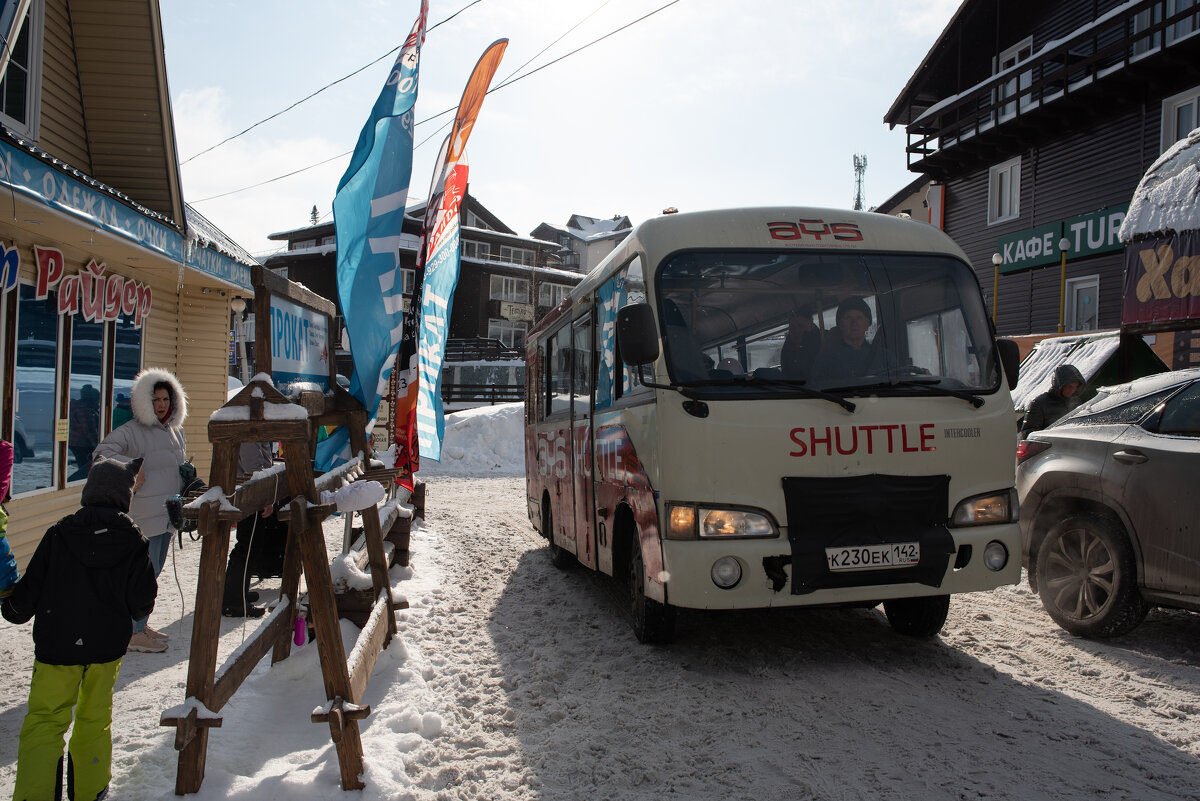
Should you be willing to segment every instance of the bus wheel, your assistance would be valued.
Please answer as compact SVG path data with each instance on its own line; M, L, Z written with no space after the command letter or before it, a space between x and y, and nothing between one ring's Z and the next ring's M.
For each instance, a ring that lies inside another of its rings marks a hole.
M575 556L555 543L554 536L552 514L548 496L543 501L543 508L542 517L544 534L547 538L551 564L560 569L567 569L576 563Z
M932 637L940 632L948 616L950 595L938 595L922 597L892 599L883 601L885 614L893 630L904 635L916 637Z
M647 597L645 591L645 568L640 546L635 536L630 549L629 591L634 633L640 643L660 643L669 642L674 635L675 612L671 606Z

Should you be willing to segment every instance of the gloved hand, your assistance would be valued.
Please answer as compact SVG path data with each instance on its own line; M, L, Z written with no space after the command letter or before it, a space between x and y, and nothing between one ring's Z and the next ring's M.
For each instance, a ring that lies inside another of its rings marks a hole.
M169 519L170 525L178 531L183 531L186 523L193 521L186 521L183 515L183 500L181 496L177 494L168 498L165 502L166 509Z

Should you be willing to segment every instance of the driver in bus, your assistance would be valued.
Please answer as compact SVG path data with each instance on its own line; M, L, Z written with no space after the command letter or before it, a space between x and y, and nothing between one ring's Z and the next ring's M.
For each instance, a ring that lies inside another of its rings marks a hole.
M825 339L823 346L813 365L813 377L817 379L842 378L854 378L887 372L888 360L883 348L866 339L866 334L873 321L871 309L862 297L850 296L840 302L836 314L836 327Z

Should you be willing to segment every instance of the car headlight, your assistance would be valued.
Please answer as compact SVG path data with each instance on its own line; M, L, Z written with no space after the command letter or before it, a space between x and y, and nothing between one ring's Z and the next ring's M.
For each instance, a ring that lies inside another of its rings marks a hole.
M956 507L951 518L951 526L969 526L1016 522L1019 514L1019 504L1015 490L1011 488L1000 492L977 496L963 500Z
M671 504L668 508L668 526L666 534L668 539L724 538L765 538L778 536L778 530L772 519L766 513L744 509L707 507L688 504Z

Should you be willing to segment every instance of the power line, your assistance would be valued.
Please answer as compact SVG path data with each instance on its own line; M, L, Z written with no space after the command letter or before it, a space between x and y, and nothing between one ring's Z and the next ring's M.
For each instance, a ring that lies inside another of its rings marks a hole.
M529 72L514 78L507 79L506 81L497 86L490 89L487 94L491 94L514 84L537 73L544 69L560 62L567 58L576 54L612 36L629 28L636 24L641 22L675 4L682 0L671 0L668 2L656 9L618 28L613 30L608 33L557 58ZM233 190L223 193L194 201L190 201L193 205L227 196L245 191L289 177L323 165L331 161L350 155L353 151L351 150L326 159L317 163L304 167L298 169L283 175L248 186ZM456 109L456 107L452 107L416 123L414 127L433 121L447 114L453 113ZM414 150L428 142L431 138L446 127L450 123L448 122L435 131L435 132L418 144L414 146ZM298 103L294 104L289 109L293 107L303 101L298 101ZM480 2L480 0L475 0L471 5L472 5L476 2ZM447 21L453 17L443 20L443 22ZM377 59L373 64L382 59ZM255 127L262 122L250 127ZM182 162L181 165L187 162ZM522 68L519 66L518 70ZM460 12L455 13L461 13L461 9ZM468 6L463 9L471 6Z
M195 159L217 148L286 113L336 85L358 74L391 56L399 50L401 46L396 46L375 60L344 76L333 81L283 109L263 119L180 162L180 166L185 165ZM464 11L483 0L473 0L468 5L428 29L427 33L453 19Z

